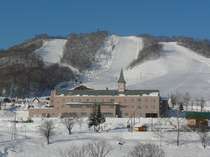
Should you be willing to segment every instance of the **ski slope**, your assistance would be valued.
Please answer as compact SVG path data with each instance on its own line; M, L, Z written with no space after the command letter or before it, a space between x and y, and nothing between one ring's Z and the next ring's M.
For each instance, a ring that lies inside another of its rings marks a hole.
M123 68L128 89L159 89L162 96L167 96L172 93L179 92L189 92L192 96L209 98L210 88L210 59L206 58L191 50L179 45L175 42L162 42L163 48L160 58L153 60L148 60L132 68L128 68L131 62L136 59L139 53L142 49L144 45L142 37L130 36L125 36L111 35L105 42L105 46L99 49L96 55L96 64L89 70L82 74L83 83L91 88L98 89L103 89L107 88L112 89L116 89L117 85L117 82L121 68ZM49 64L58 63L62 66L68 67L78 74L79 74L79 70L69 65L60 63L60 59L63 55L63 51L66 41L65 39L49 39L51 40L46 40L41 48L34 51L43 58L44 62Z
M126 69L133 60L137 58L139 52L143 47L143 43L142 38L132 36L126 37L124 37L113 35L109 37L109 38L106 42L105 47L99 50L97 56L98 64L93 67L94 68L86 73L85 74L85 79L84 77L85 83L86 85L94 88L98 88L105 89L105 87L114 88L115 88L116 82L119 76L119 73L121 68Z
M160 89L161 95L166 96L171 93L180 92L188 92L192 95L198 97L203 97L208 98L210 91L210 59L204 57L189 49L179 45L175 42L162 42L163 48L162 56L158 59L145 61L145 62L130 69L126 67L137 57L139 52L143 47L143 42L141 37L130 36L126 37L116 36L114 35L109 38L104 48L98 52L99 64L94 67L93 70L87 72L85 75L84 81L86 85L96 89L116 88L117 82L121 68L123 68L125 77L127 84L128 89Z
M37 54L42 57L43 61L46 63L59 63L62 56L63 56L63 52L64 46L67 40L65 39L52 39L48 40L44 41L44 42L43 46L35 51L36 53Z

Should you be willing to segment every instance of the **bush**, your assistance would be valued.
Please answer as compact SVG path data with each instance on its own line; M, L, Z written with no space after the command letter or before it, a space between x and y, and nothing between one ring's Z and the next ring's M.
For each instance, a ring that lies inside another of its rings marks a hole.
M137 145L129 152L128 157L164 157L165 155L164 151L158 146L153 144L139 144Z

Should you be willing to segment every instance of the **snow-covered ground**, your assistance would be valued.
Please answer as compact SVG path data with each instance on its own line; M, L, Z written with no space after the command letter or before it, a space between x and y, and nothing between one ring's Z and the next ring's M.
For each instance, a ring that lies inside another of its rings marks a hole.
M67 131L64 126L61 122L61 120L56 118L52 119L55 124L55 130L56 134L51 140L51 144L47 145L45 141L39 132L39 127L43 119L34 119L34 123L17 123L16 126L17 133L16 136L16 140L11 141L11 136L14 125L7 120L13 119L11 114L7 113L1 113L0 124L0 150L3 154L6 150L8 153L8 157L60 157L62 152L69 149L73 146L81 147L82 145L100 140L105 140L112 148L112 150L108 157L122 157L127 156L127 154L136 144L141 143L151 143L159 145L165 152L167 157L175 157L179 156L188 157L209 157L210 149L209 145L205 150L200 143L200 139L197 133L191 131L187 132L181 132L180 137L180 145L178 148L176 145L176 132L167 132L164 128L162 132L157 131L139 132L129 132L126 127L129 120L130 119L124 118L119 119L115 118L107 118L106 122L103 126L105 131L99 133L95 133L87 128L87 118L83 120L82 125L76 124L73 128L73 135L68 135ZM141 119L136 119L136 123L144 124L146 123L151 125L152 123L155 129L156 124L164 126L167 128L173 129L175 130L176 123L176 119L151 119L139 118ZM186 124L185 120L180 120L182 125ZM125 143L123 145L119 145L119 142Z

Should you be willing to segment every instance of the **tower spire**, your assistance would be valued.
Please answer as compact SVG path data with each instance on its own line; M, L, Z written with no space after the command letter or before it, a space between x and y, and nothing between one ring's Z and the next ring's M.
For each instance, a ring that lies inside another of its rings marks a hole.
M123 69L121 69L120 76L118 82L119 83L126 83L126 82L124 78Z
M120 76L118 82L118 91L120 92L124 92L126 89L126 82L124 78L123 69L121 69Z

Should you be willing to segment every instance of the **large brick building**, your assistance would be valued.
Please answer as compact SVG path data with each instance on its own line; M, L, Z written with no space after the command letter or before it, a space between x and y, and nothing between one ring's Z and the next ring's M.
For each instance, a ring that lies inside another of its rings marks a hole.
M73 90L66 91L62 92L56 91L55 90L51 92L50 100L50 104L52 108L33 109L29 109L29 115L32 116L68 116L72 115L83 116L88 116L92 111L93 113L94 106L99 105L101 106L101 111L105 116L110 117L129 117L133 116L138 117L158 117L160 113L160 96L158 90L130 90L126 89L126 82L124 78L123 72L121 69L120 77L118 81L118 90L108 90L110 89L102 90L95 90L87 88L83 86L78 87Z

